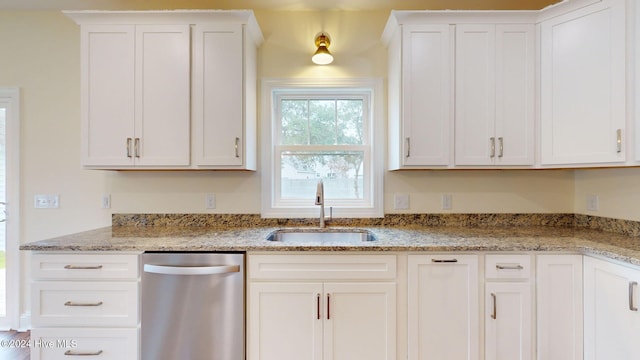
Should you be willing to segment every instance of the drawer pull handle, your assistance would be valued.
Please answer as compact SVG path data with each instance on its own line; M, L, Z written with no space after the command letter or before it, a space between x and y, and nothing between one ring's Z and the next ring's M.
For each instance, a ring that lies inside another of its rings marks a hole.
M617 153L621 153L622 151L622 129L617 129L616 134L616 147Z
M633 281L634 282L629 282L629 310L632 311L637 312L638 310L639 309L635 306L634 305L634 289L638 284L637 282Z
M71 350L67 350L64 354L66 356L97 356L102 354L104 352L101 350L99 350L95 352L76 352Z
M140 138L135 138L134 141L134 154L136 158L140 158Z
M239 150L239 143L240 139L241 138L237 137L235 139L234 150L235 148L235 157L238 158L240 157Z
M79 270L96 270L101 269L104 267L102 265L92 266L82 266L70 265L66 265L65 264L64 269Z
M431 261L434 263L456 263L459 261L456 259L432 259Z
M411 146L410 137L406 137L406 153L405 157L408 158L411 156Z
M100 301L96 303L78 303L70 301L68 301L64 303L64 306L76 306L91 307L100 306L104 304L102 303L104 302Z
M522 265L518 264L514 265L503 265L497 264L496 267L496 269L501 270L520 270L524 269Z
M496 295L495 293L491 293L492 301L493 304L491 318L493 319L497 319L497 302Z
M132 138L127 138L126 141L126 154L127 158L132 158L131 152L131 148Z
M498 157L502 158L504 155L504 142L503 137L498 137L499 147L499 153Z
M495 141L495 137L491 137L490 140L490 158L494 158L495 157L496 147Z

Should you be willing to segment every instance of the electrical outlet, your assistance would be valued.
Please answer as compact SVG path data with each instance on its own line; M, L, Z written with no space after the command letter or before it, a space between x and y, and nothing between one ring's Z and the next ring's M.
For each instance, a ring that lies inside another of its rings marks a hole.
M55 194L35 194L34 197L34 207L38 209L55 208L59 208L59 195Z
M110 194L103 194L101 198L101 208L103 209L107 209L111 208L111 199Z
M409 195L407 194L395 194L394 197L394 209L399 210L406 210L410 208L409 201Z
M587 206L587 210L590 211L594 211L594 212L599 210L599 198L597 194L588 194L586 198Z
M441 209L444 210L451 210L452 208L452 195L450 194L443 194L441 200Z
M215 209L216 207L216 199L215 194L211 193L205 195L205 208L208 209Z

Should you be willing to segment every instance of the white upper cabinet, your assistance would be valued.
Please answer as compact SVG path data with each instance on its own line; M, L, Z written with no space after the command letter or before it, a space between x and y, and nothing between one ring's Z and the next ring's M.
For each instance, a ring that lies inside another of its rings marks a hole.
M428 166L445 166L449 164L450 142L452 71L451 32L449 24L436 24L432 25L405 25L396 30L389 45L389 165L391 169L409 168Z
M89 168L102 169L180 169L199 168L256 170L256 48L263 39L252 11L236 11L172 11L106 12L74 11L65 13L81 26L81 61L82 165Z
M541 62L541 99L541 165L567 165L596 166L606 164L624 164L626 157L626 78L626 27L625 0L606 0L559 14L559 9L551 9L540 24Z
M388 46L389 64L388 116L389 166L390 170L431 168L533 166L535 158L535 122L535 12L483 12L393 11L382 38Z
M136 25L136 41L135 98L137 102L135 115L134 148L133 154L136 165L147 166L171 166L176 165L185 166L190 164L189 137L190 111L190 25Z
M81 27L82 164L91 167L172 166L189 166L190 80L190 30L188 25L86 25Z
M194 166L203 167L256 170L256 54L257 40L249 35L244 24L237 24L198 24L194 29L193 143L193 152Z
M135 26L127 25L85 25L81 31L81 118L82 138L81 149L81 161L83 165L90 166L102 165L107 166L120 166L133 165L132 146L134 135L135 88L134 83L135 57Z
M462 24L456 26L455 115L455 165L490 165L501 166L522 165L534 165L534 129L535 79L534 75L535 33L533 24L498 25L490 24Z

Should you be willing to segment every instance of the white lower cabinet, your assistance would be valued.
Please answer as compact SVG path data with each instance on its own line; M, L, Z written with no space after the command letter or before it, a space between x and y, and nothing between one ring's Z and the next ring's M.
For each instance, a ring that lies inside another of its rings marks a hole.
M478 263L478 255L451 254L433 255L409 255L407 260L408 268L408 352L410 360L479 360L480 346Z
M527 360L532 359L532 332L533 328L532 313L531 288L530 283L504 283L492 282L486 284L485 291L485 360Z
M75 356L86 358L115 359L137 359L139 355L139 275L138 254L106 253L97 252L92 254L46 253L33 253L31 261L33 280L31 285L32 303L31 360L68 359Z
M584 330L585 360L635 360L640 359L640 347L637 343L640 339L640 289L638 289L640 281L640 269L636 267L625 266L585 256L584 261L584 301L585 325Z
M486 277L485 290L485 313L484 317L485 327L485 360L530 360L533 356L533 332L534 326L533 317L532 292L530 278L530 271L531 255L487 255L485 259L485 273Z
M31 350L31 359L52 360L59 360L77 357L90 359L95 358L111 360L138 359L138 338L139 334L137 328L119 329L85 328L36 328L31 331L31 336L33 343Z
M248 274L249 278L248 299L248 359L253 360L351 360L355 359L380 360L392 360L396 358L396 305L395 256L383 255L360 256L340 255L249 255ZM369 279L361 279L367 274L356 270L370 268ZM384 275L380 275L380 266L393 271L381 271ZM289 271L280 272L278 267Z
M537 255L536 287L537 333L537 360L583 360L583 296L582 255L575 255L563 254L561 255Z

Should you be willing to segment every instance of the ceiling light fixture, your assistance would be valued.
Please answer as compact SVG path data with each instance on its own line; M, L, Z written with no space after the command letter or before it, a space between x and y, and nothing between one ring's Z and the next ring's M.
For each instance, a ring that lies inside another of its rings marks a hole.
M328 48L330 44L330 38L328 34L323 32L318 33L315 38L315 43L317 50L312 57L313 63L320 65L325 65L329 64L333 62L333 55L329 52Z

